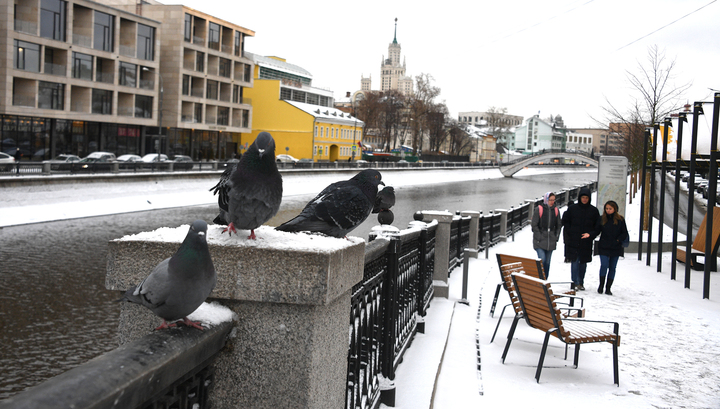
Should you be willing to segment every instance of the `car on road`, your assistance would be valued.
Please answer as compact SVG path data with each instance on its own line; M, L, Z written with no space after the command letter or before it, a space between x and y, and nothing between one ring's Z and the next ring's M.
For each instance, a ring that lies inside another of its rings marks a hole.
M118 162L128 162L126 163L138 162L142 161L142 159L139 155L131 154L126 154L119 156L117 159Z
M75 164L71 164L72 170L87 171L110 171L112 167L112 163L116 161L116 157L115 154L108 152L103 152L99 151L97 152L93 152Z
M2 152L0 152L0 170L5 171L10 171L14 167L16 162L14 157L6 153Z
M184 155L175 155L172 161L173 163L174 170L188 170L192 169L194 165L191 157Z
M283 163L296 163L300 160L290 155L286 154L281 154L276 156L276 162Z
M59 154L55 158L48 160L43 161L43 163L51 163L51 170L65 170L70 169L73 163L80 162L81 158L75 155L69 154Z
M142 162L148 163L157 162L164 162L169 160L167 155L163 154L154 153L150 153L145 155L141 158Z

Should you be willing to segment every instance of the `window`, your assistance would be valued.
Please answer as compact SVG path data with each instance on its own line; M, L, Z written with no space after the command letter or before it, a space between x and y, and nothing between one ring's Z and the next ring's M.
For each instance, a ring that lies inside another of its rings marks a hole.
M40 36L42 37L60 41L65 41L65 31L66 9L67 2L60 0L41 0L40 21Z
M234 55L239 56L240 56L241 42L241 33L238 31L236 31L235 34L234 51Z
M192 42L192 16L188 14L185 14L184 25L184 40L188 42Z
M212 49L219 50L220 42L219 44L220 36L220 26L216 23L210 22L209 25L209 34L208 32L209 37L208 48Z
M184 95L188 96L190 93L190 77L187 75L183 75L182 82L182 95Z
M40 72L40 45L17 40L14 40L14 65L16 69L34 72Z
M218 81L209 80L207 81L206 92L206 98L209 99L218 99Z
M229 59L221 58L219 60L219 74L220 76L230 78L231 74L231 62Z
M202 116L203 118L202 111L203 111L202 108L203 108L202 104L195 104L195 112L194 114L195 118L194 118L196 123L202 123Z
M112 91L93 89L92 92L92 113L97 114L103 114L108 115L112 114L112 99L113 95Z
M44 109L63 110L64 108L64 84L55 83L40 81L38 91L38 108Z
M229 108L225 107L218 107L217 112L217 125L228 125L229 123Z
M135 95L135 118L152 118L152 114L153 98L148 96Z
M201 52L197 52L196 57L196 71L200 72L204 72L204 64L205 54Z
M244 64L244 79L246 82L250 82L251 78L251 66L246 64L245 66Z
M152 61L154 57L154 38L155 28L141 24L138 24L137 31L137 58Z
M240 103L241 96L240 95L240 87L237 85L233 85L233 89L232 102L235 103Z
M136 87L137 69L137 65L124 62L120 62L119 71L119 84L125 86L132 87Z
M114 25L114 17L108 14L97 11L94 12L94 38L93 49L111 52L113 51Z
M93 57L90 55L74 52L73 51L72 74L73 78L88 80L92 80Z
M95 77L97 82L113 83L114 79L114 63L112 60L108 60L101 58L96 58L96 62L95 66L96 72Z
M249 111L247 110L243 110L242 113L242 127L248 128L249 126Z

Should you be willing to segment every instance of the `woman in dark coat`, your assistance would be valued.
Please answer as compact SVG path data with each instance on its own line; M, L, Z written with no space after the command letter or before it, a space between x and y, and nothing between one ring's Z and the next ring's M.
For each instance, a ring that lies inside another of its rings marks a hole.
M628 237L628 233L625 221L622 215L618 214L618 206L616 202L611 200L604 204L604 212L601 218L601 224L596 232L600 234L598 245L598 253L600 257L601 264L599 273L600 275L600 282L597 292L602 294L605 285L605 294L612 295L611 288L614 281L617 263L620 257L624 255L624 251L622 243Z
M548 191L543 198L543 203L539 205L533 214L531 224L533 235L533 246L538 256L542 261L546 281L549 276L550 265L552 254L556 247L562 227L558 209L555 205L555 201L556 197L554 193Z
M575 288L579 290L584 290L584 279L587 266L587 262L592 261L592 252L593 240L597 235L596 230L599 230L600 219L600 215L597 208L590 203L590 197L591 193L589 189L584 187L580 189L579 196L577 204L570 206L565 212L562 217L562 224L564 229L565 251L565 258L571 262L571 276Z

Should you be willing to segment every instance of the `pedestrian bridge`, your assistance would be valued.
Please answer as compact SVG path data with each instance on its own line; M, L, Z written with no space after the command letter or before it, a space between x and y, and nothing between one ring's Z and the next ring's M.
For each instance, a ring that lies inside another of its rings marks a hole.
M506 177L511 177L516 173L525 167L532 164L541 162L546 163L551 163L557 159L562 159L563 164L567 158L576 162L584 162L596 167L598 166L598 161L589 154L582 152L570 152L562 150L553 150L535 153L508 163L501 164L499 168L502 174Z

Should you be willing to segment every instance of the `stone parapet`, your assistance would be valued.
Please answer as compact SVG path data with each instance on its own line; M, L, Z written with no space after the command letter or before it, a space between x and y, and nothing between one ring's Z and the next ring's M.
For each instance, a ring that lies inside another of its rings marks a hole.
M344 406L347 365L349 308L352 286L362 280L365 242L359 238L341 239L280 232L268 227L256 229L258 240L247 240L243 231L237 236L220 235L221 226L208 226L208 245L219 279L210 299L219 301L237 314L237 322L228 346L215 361L215 384L211 394L212 405L216 408L265 408L269 407L332 408ZM187 232L187 225L174 229L163 229L111 241L109 245L106 287L112 290L123 290L140 282L161 261L174 253ZM122 307L119 332L121 343L129 342L145 335L160 323L160 319L145 308L125 302Z

